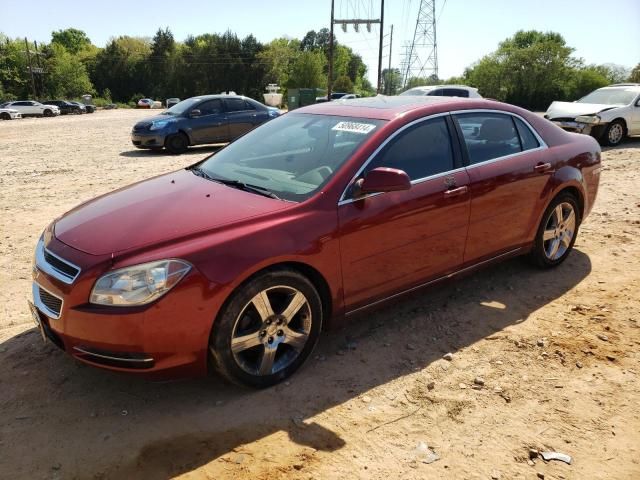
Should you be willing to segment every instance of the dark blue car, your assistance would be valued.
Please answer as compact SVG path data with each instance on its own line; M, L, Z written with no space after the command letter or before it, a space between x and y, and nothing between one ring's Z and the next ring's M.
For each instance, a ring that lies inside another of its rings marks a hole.
M230 142L255 127L279 115L279 111L246 97L233 95L205 95L184 100L158 115L136 123L131 134L132 142L137 148L158 149L165 148L171 152L177 154L185 152L189 146L195 145Z

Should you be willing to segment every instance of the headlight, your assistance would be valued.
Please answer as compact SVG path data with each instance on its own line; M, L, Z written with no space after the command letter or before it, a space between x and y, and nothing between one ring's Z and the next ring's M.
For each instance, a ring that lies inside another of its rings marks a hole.
M162 260L119 269L104 275L94 285L90 298L90 303L102 305L119 306L130 306L145 305L162 296L177 284L189 271L192 267L189 263L178 260Z
M579 116L575 118L575 121L580 123L591 124L597 124L599 123L601 119L599 116L595 115L585 115L583 116Z
M155 121L157 122L153 122L149 128L150 131L159 130L164 128L171 122L169 121Z

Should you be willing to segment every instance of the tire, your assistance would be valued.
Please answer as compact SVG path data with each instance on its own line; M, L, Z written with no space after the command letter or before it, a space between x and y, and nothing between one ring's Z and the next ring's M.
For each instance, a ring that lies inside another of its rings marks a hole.
M615 146L620 145L627 135L627 130L625 125L622 120L615 120L608 125L604 130L600 138L601 145L606 146Z
M11 117L9 113L4 112L0 114L0 119L5 120L11 120Z
M46 117L51 117L53 116L53 112L51 110L47 109L43 111L43 116Z
M320 296L308 278L293 270L284 269L263 272L246 283L233 293L216 320L210 339L209 348L212 364L219 374L233 383L254 388L265 388L275 385L292 375L307 359L317 343L322 326L323 314Z
M170 152L174 154L180 154L186 152L188 148L189 144L189 140L187 136L183 133L176 133L178 134L173 134L167 137L165 141L165 148Z
M543 216L537 232L533 248L529 255L530 262L541 268L550 268L558 266L567 258L574 246L581 220L581 213L576 198L571 193L561 193L550 203ZM562 221L557 220L562 216Z

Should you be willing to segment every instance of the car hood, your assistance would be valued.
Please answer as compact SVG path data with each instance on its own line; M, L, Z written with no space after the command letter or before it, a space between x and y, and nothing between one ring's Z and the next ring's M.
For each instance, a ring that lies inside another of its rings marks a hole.
M136 123L135 127L139 128L143 127L147 127L151 125L155 121L175 121L178 117L171 115L153 115L155 116L148 117Z
M574 102L564 102L554 101L549 107L546 113L546 117L550 119L561 118L574 118L581 115L589 115L620 107L615 105L582 103Z
M65 214L55 223L54 232L58 239L69 246L93 255L111 254L144 247L221 227L253 217L283 209L293 204L247 192L204 179L187 170L182 170L137 183L94 199L78 206Z

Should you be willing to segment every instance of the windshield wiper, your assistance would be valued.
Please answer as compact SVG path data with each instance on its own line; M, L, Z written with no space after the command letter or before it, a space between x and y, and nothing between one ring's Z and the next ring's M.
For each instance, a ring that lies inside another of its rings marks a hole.
M255 185L244 183L237 180L224 179L222 178L212 176L201 168L197 166L190 168L192 172L197 175L208 180L220 183L231 187L240 189L275 199L280 200L278 196L270 190L266 188Z

